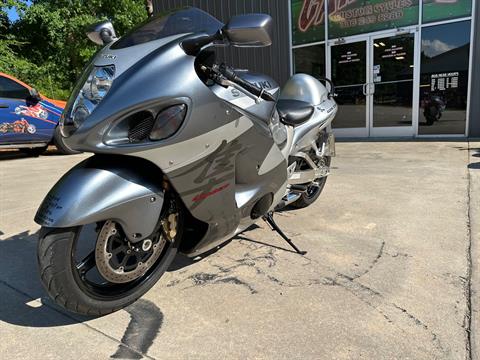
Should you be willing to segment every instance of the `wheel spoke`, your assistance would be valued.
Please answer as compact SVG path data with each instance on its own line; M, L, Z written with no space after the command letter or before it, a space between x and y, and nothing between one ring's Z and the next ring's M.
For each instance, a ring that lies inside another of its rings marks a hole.
M94 267L96 266L95 255L95 251L92 251L89 255L82 260L76 267L80 274L84 275Z
M125 264L126 266L128 260L130 259L131 255L128 255L126 253L120 264L121 267L125 267Z
M115 256L116 255L123 252L126 252L124 248L123 247L119 247L117 248L113 250L112 250L111 254Z

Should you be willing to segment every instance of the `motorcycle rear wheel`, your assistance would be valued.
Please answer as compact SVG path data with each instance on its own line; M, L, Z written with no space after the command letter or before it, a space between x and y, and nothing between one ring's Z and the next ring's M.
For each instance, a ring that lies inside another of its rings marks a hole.
M103 316L119 310L133 303L155 285L168 268L175 258L181 239L182 222L180 214L177 225L177 232L172 241L165 241L158 259L140 276L130 281L114 281L115 274L108 280L102 276L101 265L99 268L97 246L93 251L87 250L88 255L77 256L81 246L78 240L85 226L70 228L42 228L39 237L37 257L41 281L49 295L56 303L67 310L78 314L92 316ZM99 240L98 238L94 241L96 247ZM162 232L163 227L159 226L159 231ZM91 224L90 226L100 227L97 225ZM159 240L165 235L159 235ZM103 226L109 222L103 222Z
M313 204L318 198L322 192L325 186L328 177L324 177L316 180L317 184L309 186L306 192L301 195L299 199L292 203L291 206L296 209L300 209L305 208ZM331 161L331 157L325 157L325 165L330 167Z

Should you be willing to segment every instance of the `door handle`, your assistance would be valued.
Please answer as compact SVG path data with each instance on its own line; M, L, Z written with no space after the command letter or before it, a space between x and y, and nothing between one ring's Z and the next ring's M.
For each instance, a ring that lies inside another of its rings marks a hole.
M362 85L363 91L364 96L367 96L374 95L375 91L375 84L373 83L366 83Z
M4 103L0 103L0 108L9 108L9 105Z
M368 96L367 91L367 89L368 83L364 83L362 88L363 90L363 94L364 96Z

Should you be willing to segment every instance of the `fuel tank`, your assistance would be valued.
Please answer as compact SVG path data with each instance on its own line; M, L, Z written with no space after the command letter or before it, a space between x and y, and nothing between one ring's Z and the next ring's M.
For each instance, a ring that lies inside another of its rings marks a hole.
M287 82L281 92L280 99L289 100L297 100L306 102L314 105L318 105L328 99L328 90L322 83L312 76L305 74L294 74Z

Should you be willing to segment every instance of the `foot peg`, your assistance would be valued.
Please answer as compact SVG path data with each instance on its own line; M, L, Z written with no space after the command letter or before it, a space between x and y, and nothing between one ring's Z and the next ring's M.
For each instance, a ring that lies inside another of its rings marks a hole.
M273 218L273 212L269 212L268 214L263 217L263 220L269 224L272 229L272 231L276 231L295 251L299 254L303 256L304 255L308 252L299 250L295 244L285 235L276 223Z

